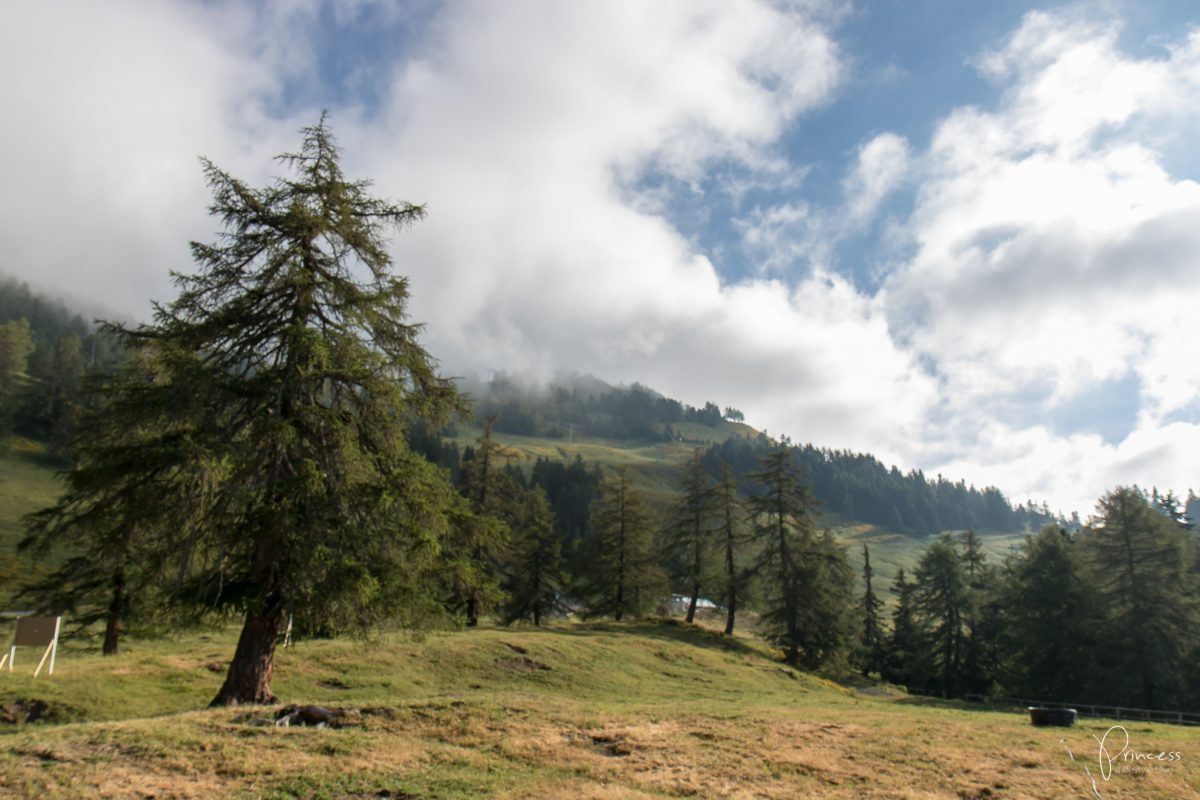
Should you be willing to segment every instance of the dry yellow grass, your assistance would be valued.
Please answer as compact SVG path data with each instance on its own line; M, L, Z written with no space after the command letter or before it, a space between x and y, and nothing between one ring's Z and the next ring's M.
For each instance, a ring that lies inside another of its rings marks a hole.
M286 701L375 709L358 723L341 729L278 728L253 722L273 715L273 709L176 710L201 707L221 678L208 668L214 651L233 643L230 634L136 647L119 661L67 653L53 682L3 676L0 687L10 698L35 692L53 705L73 704L77 722L15 726L0 735L0 794L21 797L222 797L563 798L939 798L1095 798L1082 766L1090 765L1103 799L1200 797L1200 730L1146 724L1128 725L1133 749L1181 752L1170 772L1099 776L1093 737L1111 724L1088 720L1069 730L1031 728L1022 714L952 708L894 695L864 695L813 676L784 669L755 641L722 637L692 626L645 623L629 625L563 625L550 630L484 629L429 636L423 643L386 637L370 645L344 641L309 643L281 654L276 689ZM147 689L129 699L130 677Z

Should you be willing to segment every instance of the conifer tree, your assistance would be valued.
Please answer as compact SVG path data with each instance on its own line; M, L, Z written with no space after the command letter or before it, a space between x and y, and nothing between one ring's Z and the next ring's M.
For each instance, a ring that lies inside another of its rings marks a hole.
M640 492L634 485L625 468L621 467L602 481L599 495L592 505L591 537L587 545L585 565L587 571L582 577L581 591L586 605L585 615L591 617L610 616L619 621L627 616L639 616L650 610L667 593L666 575L656 562L653 533L656 526Z
M463 518L462 524L455 529L448 558L454 563L457 580L456 593L461 600L468 627L476 627L480 615L504 599L499 584L498 560L507 546L510 535L509 523L517 516L518 488L498 463L509 455L492 437L492 428L496 418L492 415L484 419L484 431L463 459L460 474L461 491L468 500L475 515Z
M996 616L997 607L993 601L994 572L989 566L979 538L974 530L969 529L959 534L958 541L966 590L962 612L962 617L966 630L963 649L962 678L962 690L980 691L986 688L998 658L995 652L995 638L999 633Z
M872 672L882 673L885 665L886 657L886 647L880 617L883 602L875 595L873 588L873 576L868 545L864 541L863 546L864 565L863 569L864 593L860 610L863 622L862 647L862 675L867 676Z
M1022 696L1070 702L1084 698L1094 669L1092 656L1096 645L1095 632L1100 629L1077 545L1065 530L1056 525L1047 525L1035 536L1027 537L1019 553L1008 561L1005 567L1002 595L1006 621L1005 641L1006 667L1005 684Z
M169 624L169 612L178 610L163 602L163 587L177 586L183 574L172 575L163 557L172 547L160 534L179 535L188 531L205 486L218 466L198 459L186 470L165 468L153 473L142 468L149 464L163 464L179 454L177 449L162 444L181 429L169 406L133 405L115 400L87 413L70 444L72 468L63 474L67 489L55 505L26 517L27 535L18 547L44 559L53 549L58 565L51 573L21 590L21 599L43 612L66 615L65 637L86 636L98 622L104 625L102 652L107 656L118 654L122 637L131 621L152 628ZM90 387L94 399L152 396L165 376L156 347L134 348L118 370ZM168 511L160 505L164 493L173 496L175 506Z
M969 602L968 587L961 559L950 536L943 536L928 547L921 556L916 569L913 611L917 648L914 666L922 678L951 695L960 690L967 634L966 614Z
M679 564L677 577L682 580L689 594L686 622L693 623L712 544L712 510L714 497L707 471L701 459L701 450L696 448L683 476L683 495L671 508L664 531L664 543L667 557Z
M848 642L851 575L844 553L830 535L818 536L815 532L816 502L802 480L788 448L782 447L763 456L760 470L747 476L763 487L763 492L749 500L748 504L757 537L762 547L757 569L764 586L764 608L761 618L767 637L784 649L786 663L794 665L818 666L837 657Z
M537 486L525 493L519 517L512 524L513 534L509 559L507 587L508 599L503 612L506 625L526 619L539 627L547 614L564 613L569 610L562 597L563 571L560 539L554 529L552 514L544 491Z
M1174 522L1152 509L1144 493L1133 487L1119 487L1099 500L1096 523L1082 534L1080 542L1088 558L1090 574L1103 615L1103 629L1119 637L1120 646L1114 647L1097 667L1106 686L1110 687L1111 702L1140 705L1147 708L1170 707L1184 697L1184 677L1193 666L1188 658L1197 642L1198 611L1195 576L1189 572L1191 553L1184 533Z
M742 507L737 494L737 486L733 473L728 464L722 463L722 476L713 493L713 509L719 524L718 532L723 553L723 580L720 586L720 598L727 611L724 635L733 636L737 610L746 597L751 571L741 561L741 552L746 544L745 535L741 528Z
M892 615L892 628L888 644L887 679L892 682L907 685L911 679L917 648L917 638L913 609L915 586L907 577L903 568L900 567L890 589L897 599Z
M180 294L169 306L157 306L153 323L132 329L109 326L125 347L156 346L161 360L162 379L154 383L120 382L104 399L111 430L137 431L129 443L107 442L81 458L97 475L108 464L108 477L93 485L77 471L68 477L69 492L41 533L58 539L72 529L86 538L88 514L121 519L120 494L140 483L146 489L138 521L146 536L136 542L136 560L171 568L175 579L163 585L171 597L191 607L238 609L245 615L237 647L214 705L272 702L270 683L278 634L290 614L305 626L340 628L432 610L432 584L441 542L459 506L443 472L407 449L403 421L416 415L442 421L462 407L452 383L437 376L433 361L417 341L420 328L406 320L407 280L393 275L382 233L386 227L408 225L424 216L422 207L371 198L368 183L344 178L336 145L324 118L304 131L299 151L279 157L292 174L257 190L205 161L203 167L214 196L211 211L226 227L215 244L192 244L196 273L174 276Z

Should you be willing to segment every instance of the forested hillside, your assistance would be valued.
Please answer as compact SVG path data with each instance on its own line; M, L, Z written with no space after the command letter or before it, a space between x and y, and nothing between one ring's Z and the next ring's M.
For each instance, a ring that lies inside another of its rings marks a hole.
M1044 505L1014 504L996 487L977 487L939 475L930 480L920 471L905 472L886 465L870 454L793 444L785 437L780 442L762 435L746 424L741 411L709 400L701 407L690 406L640 385L616 388L591 377L568 376L539 389L527 388L502 373L491 380L466 383L477 418L492 418L493 431L555 442L582 441L589 438L645 444L671 443L705 447L704 461L712 478L719 477L721 463L727 463L740 479L755 469L763 453L782 443L791 446L797 463L808 476L810 488L824 510L848 521L861 521L920 538L946 530L1013 531L1033 529L1051 521L1078 528L1079 518L1061 518ZM751 480L745 489L753 494L757 487Z
M47 442L55 453L61 454L76 428L81 410L84 379L89 370L106 371L118 362L120 355L113 339L96 330L96 326L58 300L49 298L33 291L25 284L0 276L0 446L5 435L14 432Z

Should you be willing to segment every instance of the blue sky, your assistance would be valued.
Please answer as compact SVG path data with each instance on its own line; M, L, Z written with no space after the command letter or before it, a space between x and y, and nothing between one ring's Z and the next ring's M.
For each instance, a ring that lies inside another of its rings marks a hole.
M201 153L251 182L275 175L273 155L294 147L297 130L328 108L351 174L371 178L384 196L428 203L429 219L393 240L397 270L412 277L412 316L427 325L426 344L456 374L504 369L545 381L559 371L590 372L613 382L642 382L686 401L738 406L757 425L800 441L867 451L905 467L956 477L1086 514L1102 491L1131 482L1183 492L1200 484L1200 325L1194 312L1200 292L1200 162L1194 146L1200 97L1200 14L1185 2L967 3L944 0L721 0L635 2L295 0L94 4L7 2L0 11L0 68L0 102L14 122L0 129L0 176L9 190L0 215L0 270L108 313L145 318L151 301L171 298L168 269L188 270L186 242L214 234L195 157Z

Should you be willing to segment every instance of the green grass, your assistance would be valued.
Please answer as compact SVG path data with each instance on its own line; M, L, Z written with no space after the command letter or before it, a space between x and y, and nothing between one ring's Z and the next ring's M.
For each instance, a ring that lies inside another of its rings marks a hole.
M62 489L55 475L58 466L39 443L13 436L0 451L0 610L8 608L17 587L45 572L45 566L15 553L16 544L25 536L24 516L54 503Z
M911 581L920 555L937 537L918 539L877 526L861 523L840 523L836 520L828 520L838 537L847 547L849 558L857 575L861 576L863 559L862 544L869 546L873 575L873 587L876 593L889 604L895 599L888 590L901 567ZM989 564L1000 564L1014 546L1024 541L1027 531L981 534L979 538Z
M201 710L222 679L219 667L233 650L234 631L196 634L165 642L133 642L127 654L114 658L64 650L54 677L34 679L24 672L0 674L0 704L39 697L56 713L55 721L12 726L0 732L0 795L63 797L160 797L659 798L671 797L1062 798L1092 796L1081 765L1096 761L1091 735L1104 733L1109 723L1088 720L1069 730L1034 729L1020 713L986 711L913 699L891 692L863 693L782 666L772 652L751 638L727 638L695 626L655 621L626 624L563 624L544 629L491 627L430 635L421 641L390 635L368 642L346 640L305 642L279 653L274 688L283 701L367 709L360 723L341 729L288 729L254 723L274 716L271 708ZM1103 798L1183 798L1200 796L1200 730L1138 723L1128 727L1134 749L1179 751L1183 757L1170 774L1116 775L1102 787Z

